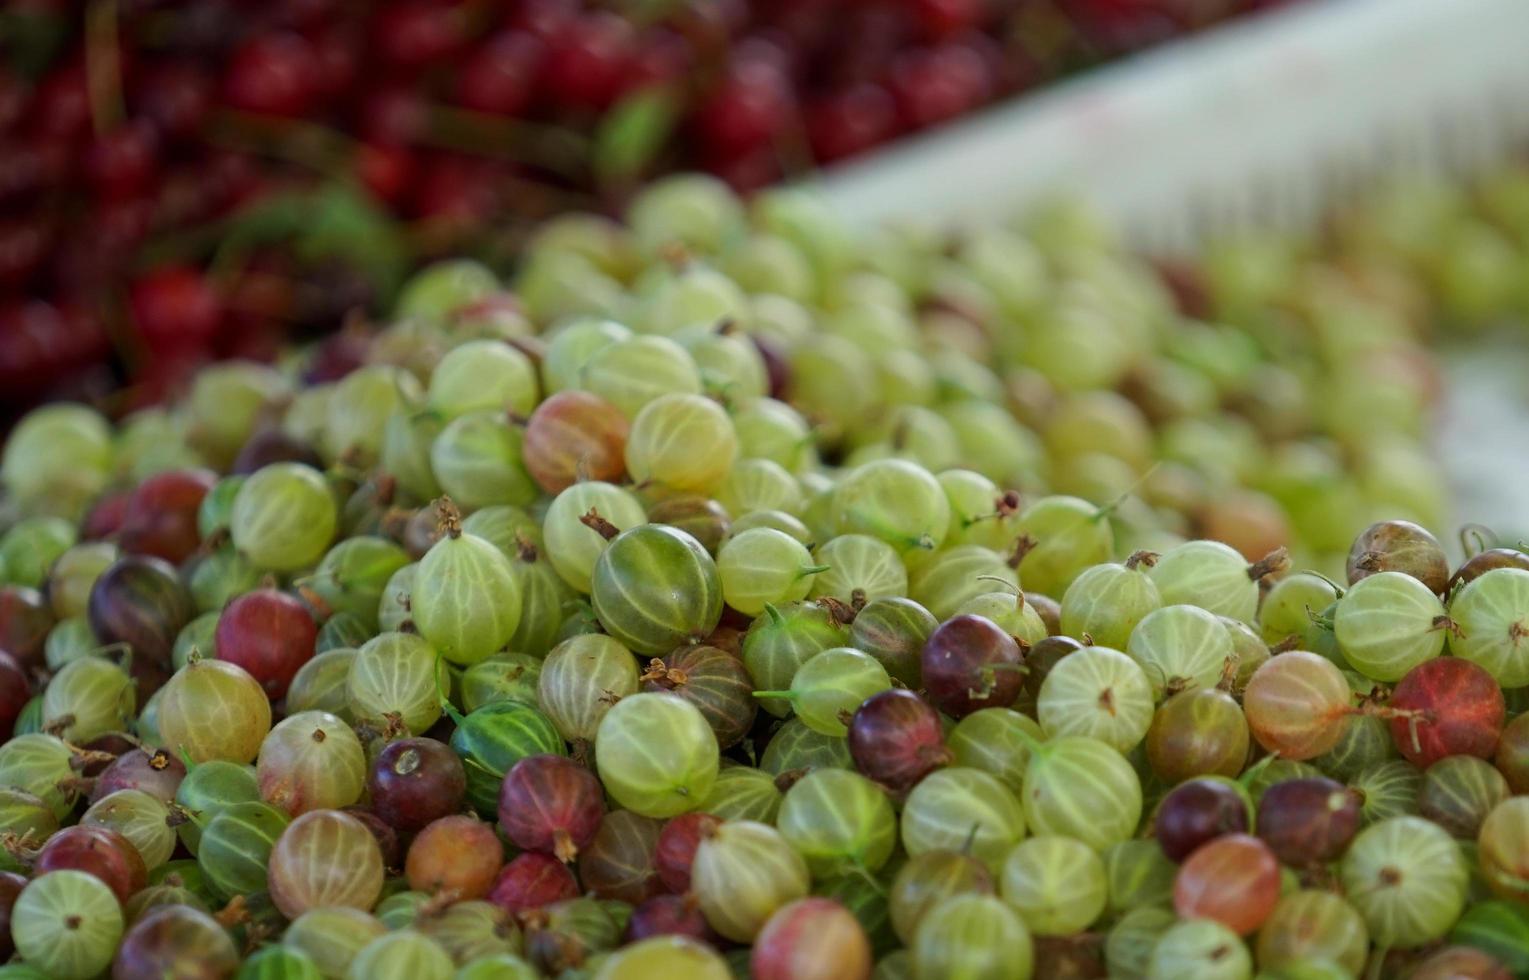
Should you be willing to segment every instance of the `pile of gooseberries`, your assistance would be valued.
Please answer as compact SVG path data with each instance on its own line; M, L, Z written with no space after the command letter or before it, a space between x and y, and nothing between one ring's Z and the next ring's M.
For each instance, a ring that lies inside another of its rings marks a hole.
M895 255L840 253L807 203L775 197L754 220L824 283L757 267L737 283L706 262L704 223L747 232L745 218L698 191L699 209L644 210L642 239L698 246L658 250L611 310L562 279L524 284L522 304L490 305L462 266L433 270L411 285L410 315L370 338L363 361L332 377L240 363L205 371L185 403L111 422L84 405L51 405L23 418L4 450L0 568L0 951L0 976L615 980L622 977L897 978L1208 977L1499 976L1524 969L1529 874L1529 557L1507 546L1453 563L1432 533L1405 519L1364 528L1332 581L1334 544L1264 534L1195 539L1168 499L1185 488L1146 466L1144 406L1165 419L1167 455L1190 473L1235 448L1142 365L1052 363L1064 342L1034 338L1058 389L971 356L963 303L1023 304L996 275L913 283ZM1121 258L1098 296L1081 291L1066 322L1085 334L1107 310L1144 321L1169 314ZM1179 356L1238 396L1230 352L1213 332L1187 340ZM1084 445L1054 474L1038 472L1042 439ZM1289 480L1312 492L1321 466L1287 446ZM598 249L585 230L560 229L564 249ZM1080 257L1076 245L1054 245L1058 278ZM984 244L1023 256L1019 237Z

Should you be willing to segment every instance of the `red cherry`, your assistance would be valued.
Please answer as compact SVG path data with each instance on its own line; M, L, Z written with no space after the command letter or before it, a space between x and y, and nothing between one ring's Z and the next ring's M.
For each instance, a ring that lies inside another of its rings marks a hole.
M465 39L461 10L432 0L395 0L373 14L370 33L372 48L379 59L392 66L405 69L418 69L445 61L459 49Z
M47 140L70 141L84 136L90 131L91 115L87 77L83 60L72 60L48 73L36 87L31 101L30 127L34 136Z
M1454 657L1441 657L1423 662L1408 672L1395 687L1388 707L1403 713L1389 722L1393 739L1402 755L1422 770L1445 756L1464 754L1491 759L1505 720L1505 700L1501 689L1487 670L1470 661Z
M578 17L581 5L579 0L521 0L515 7L505 23L512 28L530 33L544 40L548 40L554 37Z
M499 196L495 166L485 161L442 153L430 159L415 183L412 196L413 212L417 217L478 226L490 218L498 210Z
M543 66L541 81L550 98L561 107L599 110L607 107L619 93L620 87L635 46L634 30L629 22L615 13L596 10L565 24L550 40L548 53Z
M150 350L164 353L204 350L216 336L223 319L223 305L218 293L200 272L185 266L166 266L149 273L131 285L130 304L140 338Z
M34 141L23 143L0 143L0 201L10 198L21 198L38 193L44 189L66 183L71 175L74 153L64 142Z
M895 101L881 86L870 83L863 83L825 97L808 108L806 120L808 138L816 160L825 163L845 158L867 150L891 138L897 132L897 111Z
M162 136L173 138L186 138L194 135L205 120L211 108L214 96L212 79L199 67L187 61L151 62L133 87L132 103L137 114L152 124Z
M991 85L985 62L977 53L965 46L951 44L908 52L897 59L891 73L891 86L905 124L911 128L920 128L944 121L967 112L988 98Z
M711 158L706 161L706 169L730 185L733 190L740 194L747 195L780 181L783 173L778 153L773 145L766 144L740 156L723 159Z
M383 202L390 204L398 203L410 187L417 167L413 154L404 147L372 142L359 144L355 167L357 175L370 192Z
M362 137L370 141L387 144L409 144L417 141L428 129L429 107L416 88L395 84L382 86L368 91L363 97L359 109L358 128Z
M639 41L628 65L622 87L627 91L673 82L684 77L691 69L695 60L691 42L684 36L668 29L659 28L648 31Z
M51 304L39 300L18 301L0 306L0 384L7 388L18 388L23 392L36 392L49 381L59 365L61 341L67 329L59 310Z
M324 100L332 100L344 95L353 88L359 71L359 61L363 47L355 33L345 25L329 25L306 35L313 50L318 69L319 90Z
M17 123L25 111L31 96L29 84L7 68L0 66L0 132L7 132Z
M321 68L313 47L300 35L288 31L253 36L234 51L224 82L224 98L235 108L254 113L294 117L304 115L314 103L322 85Z
M717 156L724 159L738 158L768 143L790 122L793 99L789 84L779 68L765 59L748 58L735 61L720 84L697 111L697 126L709 149Z
M826 66L830 83L841 87L857 82L882 80L895 56L914 42L912 21L904 7L891 4L857 6L845 12L841 22L832 23L828 43L837 49L832 39L841 36L854 38L856 43L848 46Z
M910 0L910 5L923 35L930 40L942 40L980 25L985 16L985 5L982 0Z
M504 31L489 38L470 53L456 78L455 97L459 104L477 111L502 115L518 115L530 105L545 46L536 36L522 31Z
M45 219L36 216L18 217L0 219L0 284L16 287L25 283L42 264L52 240L53 230Z
M152 183L158 169L158 142L151 126L143 121L131 121L94 139L87 149L84 161L85 175L98 195L109 200L121 200L135 197Z

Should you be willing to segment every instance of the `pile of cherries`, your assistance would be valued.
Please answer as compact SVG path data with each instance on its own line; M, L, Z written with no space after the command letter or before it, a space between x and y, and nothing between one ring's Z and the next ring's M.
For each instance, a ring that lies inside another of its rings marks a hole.
M397 280L349 254L388 243L397 267L453 252L507 259L534 220L571 207L612 210L647 176L681 168L710 170L744 191L857 154L1092 62L1195 29L1269 0L502 0L198 0L19 0L8 5L0 65L0 389L13 408L44 396L101 393L131 375L152 400L210 356L270 356L293 328L330 329L351 308L376 308ZM300 203L281 220L257 203L321 186L350 187L348 201L377 222L324 221L330 211Z

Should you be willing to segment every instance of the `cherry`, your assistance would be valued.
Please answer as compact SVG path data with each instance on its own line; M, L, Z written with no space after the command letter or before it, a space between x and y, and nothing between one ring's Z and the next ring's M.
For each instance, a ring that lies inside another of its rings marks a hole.
M152 184L158 169L158 140L152 127L144 120L131 121L93 139L87 149L84 161L85 175L99 197L115 201L136 197Z
M599 110L607 107L619 93L621 82L635 47L635 33L630 23L615 13L597 11L587 13L565 24L552 35L541 73L541 83L554 103L566 108Z
M429 119L429 106L416 89L399 84L390 84L369 90L362 98L359 109L358 128L363 139L386 144L408 144L416 141L427 131Z
M397 204L408 190L418 167L413 154L405 147L376 142L359 144L355 165L356 174L364 186L381 201L390 204Z
M980 55L965 46L948 44L934 48L915 50L899 56L894 63L890 77L891 87L905 125L917 129L950 119L972 109L987 98L991 85L986 65Z
M656 28L645 33L639 40L627 68L623 84L624 92L672 82L682 78L691 68L695 59L691 43L682 35L664 28Z
M706 168L727 183L739 194L747 195L779 181L783 174L780 158L774 146L765 144L743 155L725 159L713 158L707 160Z
M881 85L863 83L832 94L810 106L807 111L806 124L809 142L817 160L826 163L852 156L884 142L896 133L898 120L896 103Z
M470 53L456 78L455 97L459 104L477 111L510 116L520 114L531 104L536 80L545 48L544 43L531 33L510 30L499 33L489 38Z
M213 81L205 71L189 61L150 62L133 86L131 101L136 113L151 124L162 137L173 139L190 139L206 120L214 99Z
M29 85L6 67L0 65L0 133L7 132L20 120L26 109L30 96Z
M16 287L28 280L41 265L52 240L53 231L48 221L39 216L0 217L0 284Z
M224 81L224 97L232 107L249 112L278 116L296 117L305 114L313 106L322 84L321 67L312 45L300 35L288 31L253 36L243 43L233 53Z
M735 159L770 142L790 121L793 99L788 81L778 66L765 58L750 57L734 61L721 83L697 110L697 126L708 148L721 159Z
M40 141L35 139L25 143L0 143L0 202L10 198L20 198L37 193L47 187L64 183L68 179L74 153L65 143L57 141Z
M412 211L419 218L443 220L451 224L476 225L490 218L498 208L499 194L493 166L484 161L452 154L438 154L428 160L413 188Z
M432 0L394 0L373 14L370 33L372 48L378 58L387 64L401 69L418 69L443 62L459 50L465 38L460 10Z
M550 40L579 17L580 0L522 0L517 4L512 4L513 9L506 22L509 27L527 32L544 40Z
M130 292L130 306L141 339L150 350L162 353L181 353L205 349L216 336L223 320L223 304L217 292L201 273L189 267L176 265L154 270L133 283Z
M354 87L360 68L361 47L355 32L346 25L325 25L305 35L313 49L318 69L319 90L323 99L330 101L342 97Z
M979 25L984 18L985 10L983 0L910 0L909 4L923 35L930 40L943 40Z
M37 86L33 94L30 117L30 127L34 136L47 140L71 141L85 136L90 129L91 115L86 71L83 59L74 59L49 72Z

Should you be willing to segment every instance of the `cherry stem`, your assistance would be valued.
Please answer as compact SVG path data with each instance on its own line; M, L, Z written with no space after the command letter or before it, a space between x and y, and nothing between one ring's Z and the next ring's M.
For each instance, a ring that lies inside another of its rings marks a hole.
M122 91L117 0L92 0L86 11L85 40L87 90L93 127L98 136L103 136L115 129L126 115Z

